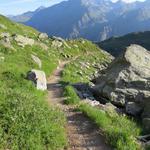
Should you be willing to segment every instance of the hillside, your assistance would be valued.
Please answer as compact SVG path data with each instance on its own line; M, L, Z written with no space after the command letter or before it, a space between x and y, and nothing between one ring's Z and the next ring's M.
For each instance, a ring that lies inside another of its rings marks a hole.
M147 0L144 2L140 2L126 3L122 1L117 1L119 2L114 3L109 0L68 0L70 1L65 1L37 12L35 11L28 21L24 21L24 24L31 26L37 29L42 32L46 32L48 35L53 36L51 35L59 36L63 38L77 38L82 37L94 41L101 41L109 38L113 36L121 36L133 32L146 31L150 31L150 15L149 11L150 7L150 2ZM13 20L17 20L17 16L15 16ZM21 15L24 17L25 14Z
M37 90L34 84L38 84L38 80L33 84L32 82L27 80L27 73L32 70L43 71L41 75L45 73L47 78L51 75L61 61L71 61L71 60L89 53L92 54L90 58L87 57L88 60L95 59L95 53L97 57L94 63L109 63L111 59L110 55L99 49L97 46L86 40L81 39L68 41L64 41L63 39L55 37L49 39L46 34L40 33L34 29L17 23L12 22L3 16L0 16L0 86L0 149L10 149L14 150L25 149L53 149L51 150L61 149L67 146L67 141L65 128L66 122L66 118L63 111L55 106L49 100L47 104L48 91L43 91ZM86 73L85 80L89 79L89 78L97 69L91 65L86 69ZM80 80L81 73L80 71L77 71L76 74Z
M147 32L140 32L128 34L124 36L118 37L113 37L107 40L103 41L97 44L103 49L104 49L114 56L117 56L121 54L123 50L125 50L127 46L131 45L132 44L138 44L144 47L149 50L150 50L150 31L145 31Z

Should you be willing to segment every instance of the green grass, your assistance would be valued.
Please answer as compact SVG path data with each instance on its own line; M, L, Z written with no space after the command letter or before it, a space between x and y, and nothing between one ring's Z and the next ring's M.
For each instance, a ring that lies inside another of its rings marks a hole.
M61 81L64 82L76 83L79 82L89 82L89 77L97 70L94 66L94 64L102 64L107 62L111 62L111 59L106 55L99 49L93 44L87 44L88 46L87 51L85 46L85 49L86 53L82 54L83 49L81 52L75 60L71 61L71 63L67 64L62 74L62 76ZM88 64L86 68L84 65L84 64ZM90 51L91 50L93 51Z
M8 28L6 29L4 29L0 28L0 33L4 32L8 32L12 34L18 34L25 35L29 37L36 38L36 37L39 32L36 30L30 27L26 26L22 24L12 22L5 17L1 15L0 16L0 24L4 25L4 26Z
M64 89L64 95L66 98L64 102L64 103L68 105L69 104L77 104L81 101L80 100L76 93L74 88L71 86L66 86Z
M137 143L136 138L140 133L140 127L138 127L136 123L128 118L128 117L116 114L117 113L108 113L101 110L93 107L86 104L81 104L79 108L79 110L83 112L92 120L98 125L104 134L109 144L114 148L118 150L141 150L141 148L139 144Z
M45 97L45 93L38 91L34 88L33 88L32 84L25 83L25 80L21 89L20 85L14 89L10 88L1 87L0 90L0 149L11 149L15 150L26 149L35 149L39 150L44 149L48 149L53 150L60 149L66 145L66 137L64 127L66 121L64 116L62 112L55 108L49 107L45 100L44 102Z

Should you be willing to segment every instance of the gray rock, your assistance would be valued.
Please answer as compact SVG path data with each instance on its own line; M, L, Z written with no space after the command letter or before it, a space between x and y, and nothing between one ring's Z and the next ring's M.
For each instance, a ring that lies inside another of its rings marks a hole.
M17 34L13 36L13 38L18 44L19 45L23 47L27 45L31 45L30 46L34 45L35 42L34 39L33 39L26 37L25 37L21 35L17 35Z
M62 42L66 42L65 41L64 39L60 37L53 36L51 37L54 41L55 40Z
M44 39L48 39L48 35L45 33L40 33L38 37L38 38L43 40Z
M43 71L32 69L34 70L29 71L27 74L27 79L32 81L36 86L38 90L43 90L41 91L47 90L47 85L46 76L44 72Z
M40 59L36 56L35 55L31 55L31 57L33 60L39 67L41 70L42 64L42 63Z
M146 132L147 130L147 133L150 133L150 118L144 118L143 121L143 125Z
M150 100L150 52L143 48L143 47L136 45L131 45L131 46L127 48L125 52L110 65L106 71L107 72L96 81L96 86L94 87L95 93L96 93L111 100L111 101L117 105L125 106L128 102L142 103L141 104L141 108L148 101Z
M63 46L63 43L59 41L55 40L53 41L52 42L52 47L55 48L59 48Z
M52 36L51 38L53 39L52 46L52 47L57 48L61 48L59 47L65 46L66 48L71 49L71 48L64 39L60 37Z
M134 102L128 102L126 105L126 113L134 116L138 116L140 113L141 115L142 109L143 111L142 107Z
M15 49L12 45L10 39L7 37L3 37L0 41L0 45L1 43L4 47L9 48L13 50L15 50Z
M10 33L4 32L0 34L0 38L9 38L11 36Z
M101 105L99 101L87 99L86 100L85 98L84 103L88 104L93 107L98 106L100 106Z

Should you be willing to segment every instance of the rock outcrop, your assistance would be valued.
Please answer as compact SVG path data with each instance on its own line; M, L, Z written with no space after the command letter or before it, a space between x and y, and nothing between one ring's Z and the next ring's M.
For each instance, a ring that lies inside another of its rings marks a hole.
M23 47L27 45L31 45L30 46L34 45L35 42L34 39L29 38L21 35L17 35L17 34L13 36L13 38L17 43L19 45Z
M53 39L52 43L52 47L55 48L59 48L63 46L65 46L65 47L70 49L71 47L67 44L65 40L60 37L52 36L51 38Z
M45 73L43 71L32 69L34 70L29 71L27 74L27 79L32 81L36 86L38 90L43 90L41 91L47 90L47 82Z
M126 107L127 114L128 113L132 115L137 115L142 114L142 118L150 118L150 109L149 111L150 105L150 52L143 48L143 47L136 45L132 45L126 49L122 55L112 62L112 63L105 72L105 74L96 80L96 86L94 87L94 91L96 95L100 95L105 98L110 100L116 105Z
M10 33L4 32L0 34L0 45L1 43L4 47L9 48L15 50L11 43L11 39L12 41Z
M44 39L48 39L48 35L45 33L40 33L39 35L39 39L46 40Z

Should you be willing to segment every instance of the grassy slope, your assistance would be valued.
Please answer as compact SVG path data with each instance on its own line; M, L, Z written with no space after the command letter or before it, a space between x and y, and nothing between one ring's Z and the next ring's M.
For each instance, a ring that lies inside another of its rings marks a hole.
M148 32L144 32L134 33L128 34L124 36L120 37L114 37L107 40L103 41L97 44L100 46L100 47L106 50L110 53L115 56L118 56L122 51L123 50L128 46L132 44L138 44L144 47L149 50L150 50L150 31L146 31Z
M67 144L66 139L64 127L65 123L65 118L62 112L56 108L49 108L45 100L46 98L46 92L37 91L33 84L25 79L27 71L31 70L33 68L38 69L38 67L31 58L31 54L37 55L41 60L43 65L42 68L46 73L48 75L56 68L58 60L57 54L52 57L53 53L50 51L54 51L52 48L47 51L42 49L38 46L27 46L24 48L20 47L12 40L12 44L15 50L7 48L0 44L0 55L6 59L0 62L0 125L0 149L12 149L16 150L23 149L42 149L47 147L49 149L56 149L64 147ZM0 28L0 33L7 32L14 34L26 35L35 39L35 41L38 36L38 32L30 27L26 27L22 25L11 22L4 17L0 15L0 23L6 26L8 28L5 30ZM59 125L61 121L62 126Z
M104 59L105 55L100 53L98 48L90 42L86 41L82 39L70 41L66 41L68 47L64 45L59 49L51 47L52 39L41 41L38 40L38 36L39 32L29 27L16 23L11 22L6 18L0 15L0 24L5 25L7 29L0 28L0 34L4 32L8 32L12 35L17 34L29 37L34 39L35 41L45 43L49 47L47 51L43 49L38 45L21 47L14 41L10 41L15 50L13 49L7 48L0 44L0 58L5 58L0 60L0 125L0 149L10 149L14 150L25 149L50 149L54 150L64 148L67 144L64 126L65 126L65 119L64 115L61 111L56 108L50 107L47 105L46 98L47 92L43 92L36 90L32 83L25 79L27 72L32 69L39 69L37 64L31 59L31 54L38 56L42 62L42 66L41 70L45 71L46 75L49 76L57 66L60 60L66 60L66 56L68 57L67 59L73 59L79 56L78 60L83 59L84 53L92 53L93 57L92 56L91 62L95 59L94 55L97 55L97 51L100 57L97 61L101 60L102 56ZM69 77L68 79L64 77L63 79L66 83L68 80L72 82L73 78ZM89 69L88 74L90 74L94 69ZM72 68L75 69L82 69L80 68ZM90 58L90 55L87 57Z
M77 55L76 59L75 59L65 67L65 70L63 71L62 78L62 82L70 83L83 82L89 82L89 77L96 71L96 67L95 69L94 64L100 64L108 62L111 62L111 58L100 50L97 46L88 41L85 41L85 43L81 45L82 44L77 44L79 45L79 49L83 52L83 54L81 53L78 55ZM84 66L84 64L88 64L88 67ZM75 42L78 43L78 41Z

